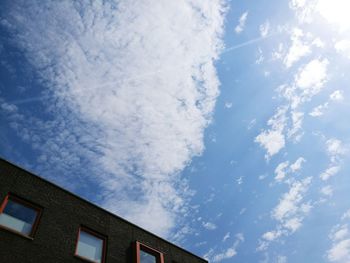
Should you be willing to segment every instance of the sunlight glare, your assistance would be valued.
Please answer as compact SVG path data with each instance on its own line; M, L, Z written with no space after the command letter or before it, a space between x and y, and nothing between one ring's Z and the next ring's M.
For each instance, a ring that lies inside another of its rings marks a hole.
M339 31L343 32L349 29L350 27L350 18L349 14L350 8L350 1L348 0L319 0L317 4L317 9L320 14L330 23L333 24L338 27Z

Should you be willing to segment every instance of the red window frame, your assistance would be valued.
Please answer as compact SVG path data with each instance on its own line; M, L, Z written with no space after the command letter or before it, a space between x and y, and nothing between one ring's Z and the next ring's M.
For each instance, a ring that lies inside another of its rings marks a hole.
M77 253L78 248L78 244L80 237L80 232L83 231L102 240L103 241L102 254L101 263L105 263L106 253L107 237L103 235L84 226L80 226L78 230L77 238L76 240L74 256L88 262L92 263L96 263L99 261L94 261L78 254Z
M22 205L28 208L32 209L36 211L36 217L34 222L32 226L31 232L27 235L23 233L2 225L0 225L0 228L4 229L10 232L29 238L33 239L38 227L42 212L42 207L41 207L37 205L18 196L11 193L8 193L1 204L0 209L0 214L2 214L9 200L13 201Z
M164 263L164 257L163 253L144 244L138 241L135 242L135 247L134 252L135 250L134 258L135 263L143 263L141 262L140 261L140 252L141 250L152 255L156 257L156 259L157 263Z

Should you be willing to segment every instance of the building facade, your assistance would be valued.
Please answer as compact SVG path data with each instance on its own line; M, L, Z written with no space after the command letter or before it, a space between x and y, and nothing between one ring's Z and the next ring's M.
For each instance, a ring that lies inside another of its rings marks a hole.
M0 262L12 263L42 262L49 263L53 262L76 263L88 262L103 263L203 263L207 261L141 228L87 201L43 179L0 158Z

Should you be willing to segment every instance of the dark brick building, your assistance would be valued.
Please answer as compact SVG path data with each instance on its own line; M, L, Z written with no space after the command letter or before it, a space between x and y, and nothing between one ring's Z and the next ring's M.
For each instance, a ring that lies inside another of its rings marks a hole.
M38 263L44 262L49 263L53 262L76 263L89 262L114 263L203 263L207 261L131 223L67 191L0 158L0 263L25 263L29 262Z

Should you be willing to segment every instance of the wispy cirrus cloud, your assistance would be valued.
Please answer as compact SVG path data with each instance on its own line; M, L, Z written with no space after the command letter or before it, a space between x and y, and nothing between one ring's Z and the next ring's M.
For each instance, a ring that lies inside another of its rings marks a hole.
M235 235L235 240L233 244L225 249L220 248L210 249L203 257L207 259L211 262L220 262L224 260L230 259L237 255L237 249L240 244L245 240L243 233L239 233ZM227 235L227 233L222 240L226 240L229 236L225 239Z
M259 26L260 36L263 37L267 37L270 31L270 23L271 22L267 21L266 22L262 24Z
M343 100L344 99L342 90L336 90L330 94L329 99L325 102L324 103L313 108L309 115L313 117L319 117L325 114L325 113L329 108L332 102L339 102Z
M248 16L248 11L245 12L241 15L239 19L238 24L235 28L235 32L238 34L239 34L244 30L245 26Z
M215 230L217 227L214 223L210 222L202 222L203 227L208 230Z
M329 167L324 171L320 174L320 179L324 181L328 181L331 178L338 174L341 169L341 161L344 155L347 151L347 149L344 145L342 141L336 138L331 138L326 141L325 146L330 160Z
M39 154L40 171L46 174L55 167L74 185L75 178L69 176L73 169L89 167L86 177L96 183L101 190L99 199L103 206L150 230L166 237L174 226L179 214L186 214L186 199L190 194L186 181L179 178L178 172L186 166L193 156L201 154L203 150L203 132L209 123L218 92L218 81L214 64L222 47L221 37L225 10L224 3L218 0L204 3L195 1L166 3L147 1L142 1L135 4L128 1L96 1L92 2L50 1L43 3L39 1L18 1L9 3L3 11L1 25L12 34L12 38L41 78L44 89L38 96L44 96L43 105L50 118L41 118L31 116L19 107L12 114L13 127ZM2 106L14 107L3 99Z

